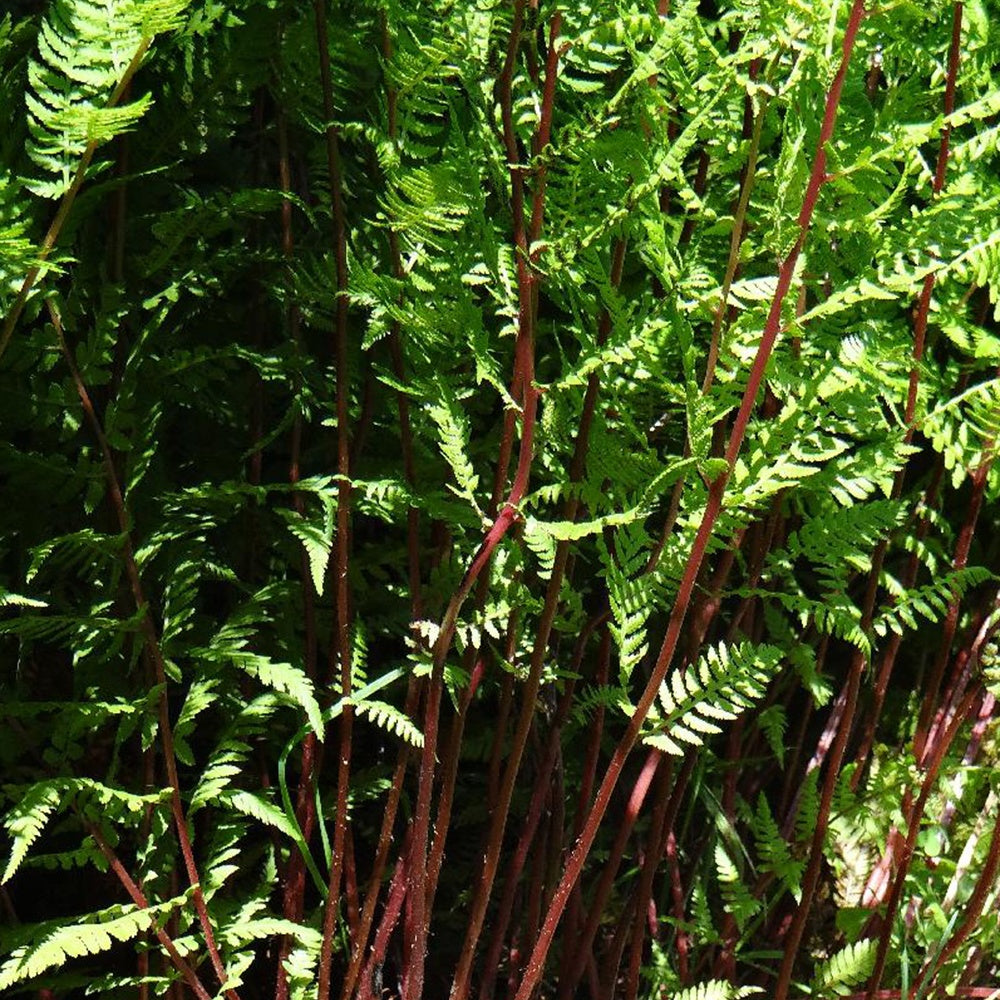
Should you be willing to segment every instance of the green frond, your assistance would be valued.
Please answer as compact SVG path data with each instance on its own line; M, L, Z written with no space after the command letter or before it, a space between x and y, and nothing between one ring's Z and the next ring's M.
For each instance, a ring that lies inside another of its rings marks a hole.
M180 896L170 900L141 909L132 904L113 906L93 913L78 923L56 922L36 925L27 942L16 947L0 968L0 989L5 990L34 978L54 967L60 967L72 959L93 956L109 950L117 943L131 941L157 923L165 919L169 913L186 902L187 896Z
M632 672L647 653L646 628L651 608L652 578L642 576L648 559L648 535L640 522L621 525L615 533L613 552L601 539L599 548L605 572L613 621L609 628L619 651L619 677L621 687L627 690Z
M824 962L817 969L813 984L813 996L845 996L852 992L852 988L866 981L874 966L877 948L877 940L873 938L866 938L847 946Z
M12 842L9 856L0 885L11 879L24 860L33 844L41 834L47 821L63 800L64 792L61 781L51 780L37 783L20 796L16 804L4 817L4 825Z
M733 916L739 929L743 929L747 923L762 907L761 901L755 898L741 876L741 872L731 857L725 845L721 840L716 843L714 855L717 879L725 910Z
M757 806L751 821L760 871L773 873L798 902L801 897L801 878L805 868L805 859L793 856L789 845L783 837L765 796L761 794L758 798Z
M411 745L418 748L423 746L423 735L419 728L402 712L394 706L379 700L366 699L355 704L355 715L368 718L377 727L388 732L392 733Z
M334 526L334 506L328 502L320 518L308 519L294 511L278 509L277 513L284 519L290 533L300 541L308 559L313 585L318 596L323 594L326 573L332 546Z
M302 710L319 739L324 739L324 728L320 709L312 682L302 668L286 662L277 662L266 656L245 650L250 637L243 626L232 624L222 628L211 645L192 650L191 655L212 663L229 663L245 673L259 680L262 684L287 697L290 703Z
M688 670L673 669L660 687L660 711L650 717L653 729L644 738L646 743L672 755L683 756L688 746L701 746L707 737L722 731L717 722L734 719L763 695L784 659L784 653L777 647L744 642L728 647L723 644L711 648Z
M674 1000L743 1000L747 997L753 996L764 991L758 987L750 986L738 986L723 980L710 980L679 990L673 993Z
M980 382L936 407L924 419L923 428L944 460L945 466L951 473L952 483L957 488L967 476L994 459L1000 432L1000 378Z
M902 636L905 630L918 628L917 614L929 622L936 622L946 615L951 601L960 600L967 591L995 577L990 571L982 567L967 567L943 575L931 584L905 591L897 595L894 603L886 606L872 624L873 630L882 637L890 631Z
M126 104L112 104L120 95L115 91L132 63L144 53L154 35L177 27L190 0L102 0L59 0L51 5L38 33L38 57L28 65L29 90L26 96L30 137L28 153L44 175L28 183L31 190L40 197L59 198L70 188L85 152L133 128L148 110L152 97L146 94Z

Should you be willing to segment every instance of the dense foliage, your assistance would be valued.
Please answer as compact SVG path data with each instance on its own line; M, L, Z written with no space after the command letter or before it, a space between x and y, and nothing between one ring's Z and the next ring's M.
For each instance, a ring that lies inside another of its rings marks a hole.
M46 997L432 997L679 998L988 995L1000 976L1000 778L996 764L1000 379L1000 14L992 1L853 0L468 0L31 0L8 5L0 34L0 779L4 830L0 994Z

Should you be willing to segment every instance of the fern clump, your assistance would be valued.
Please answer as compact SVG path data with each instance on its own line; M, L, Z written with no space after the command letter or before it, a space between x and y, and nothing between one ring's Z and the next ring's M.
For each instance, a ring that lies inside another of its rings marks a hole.
M939 994L978 996L1000 976L996 758L1000 248L1000 41L990 2L909 4L507 0L491 3L293 0L37 0L0 14L0 604L1 993L252 999L681 997L685 1000Z

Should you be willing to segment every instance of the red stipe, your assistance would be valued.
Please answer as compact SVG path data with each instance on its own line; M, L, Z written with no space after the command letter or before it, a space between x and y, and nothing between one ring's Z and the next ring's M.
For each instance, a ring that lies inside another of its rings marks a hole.
M407 765L411 755L410 748L404 744L397 755L397 763L383 815L378 844L351 958L341 993L342 1000L351 996L364 959L389 850ZM416 506L409 506L407 513L407 560L412 622L423 619L422 579L420 551L420 512ZM408 397L405 392L396 391L396 400L400 431L400 442L405 480L415 492L417 485L416 466L413 455L413 440ZM399 320L393 320L389 330L388 342L393 371L398 382L405 383L407 379L400 340L401 327ZM391 142L397 141L397 115L398 95L386 77L386 92L388 135ZM388 227L389 258L393 275L399 280L403 274L398 234L394 228ZM387 63L392 59L393 47L384 11L381 16L382 55ZM414 718L418 703L418 682L411 679L406 695L405 713Z
M933 962L928 964L917 977L911 991L911 996L918 996L922 986L933 978L946 962L952 958L971 933L975 930L983 911L987 898L994 888L998 871L1000 867L1000 823L995 823L984 865L971 895L964 905L964 919Z
M484 676L486 667L485 661L481 656L476 658L468 684L461 693L459 709L453 719L448 741L442 760L443 779L434 828L434 837L428 857L427 872L427 912L433 913L433 905L443 861L459 767L461 746L467 715L476 691Z
M834 737L821 789L819 807L810 844L809 856L800 891L801 895L785 937L783 955L774 1000L785 1000L790 984L798 951L814 900L824 856L823 852L834 794L846 751L846 745L854 723L861 681L868 660L859 648L853 654L846 682L831 713L831 717L808 770L821 765L828 749L823 743L830 735ZM886 549L886 542L881 542L873 553L872 564L862 605L862 630L866 632L870 629L878 588L878 582Z
M552 720L546 752L535 778L532 796L515 851L505 867L505 883L498 910L493 920L493 931L485 957L483 976L479 991L480 1000L491 1000L494 992L504 943L513 911L518 881L530 851L534 845L534 838L543 814L553 771L560 753L561 730L572 706L576 685L574 680L568 680ZM579 671L586 645L595 626L591 621L583 630L577 642L570 668L571 675ZM562 812L562 799L557 799L554 811ZM553 820L554 827L561 831L563 826L561 820L557 826Z
M384 960L390 938L399 920L407 885L405 862L407 851L403 850L400 855L389 890L385 913L360 979L358 994L358 1000L373 1000L372 987L375 969L380 966Z
M588 919L581 934L575 940L574 948L577 958L570 975L572 988L583 977L585 957L592 953L594 941L605 911L626 846L654 777L664 758L660 751L651 748L634 784L625 808L616 825L614 840L597 885L588 904L589 912Z
M305 841L309 842L315 829L316 815L314 790L321 762L321 747L315 733L309 733L303 741L295 813ZM277 118L279 188L285 196L281 204L280 217L282 252L287 263L294 252L294 235L292 222L291 177L287 122L284 113L279 110ZM300 547L300 577L302 589L305 656L304 666L308 677L315 682L317 675L318 646L315 610L315 593L305 547ZM303 919L306 879L305 859L293 846L282 878L283 884L282 912L285 919L299 923ZM297 413L292 426L288 480L293 485L299 482L303 429L302 413ZM292 939L286 935L282 939L277 962L275 1000L288 1000L289 985L284 963L292 949ZM297 353L300 346L300 316L297 306L291 305L288 311L287 320L293 347ZM296 491L292 496L293 505L300 516L305 516L305 497ZM297 377L292 390L297 394L301 389L301 380Z
M404 744L400 749L396 767L388 794L374 862L372 868L356 937L353 942L352 954L341 992L341 1000L347 1000L352 995L365 959L376 907L392 841L393 828L403 788L406 766L410 756L408 745ZM419 696L417 681L411 678L405 704L405 712L411 718L415 715ZM399 857L405 856L405 850Z
M652 894L654 877L662 855L661 851L668 814L669 793L674 771L674 760L667 758L657 772L653 795L654 807L645 847L641 860L640 876L636 887L631 926L631 941L625 979L624 996L627 1000L635 1000L638 990L644 939L644 927L648 925L648 935L654 939L658 937L658 928L655 903ZM608 989L617 974L605 975L605 984ZM622 915L620 931L627 927L627 911ZM617 972L618 961L613 971Z
M561 540L557 545L529 667L529 676L522 693L522 706L502 782L492 803L490 832L482 878L473 902L469 928L456 976L453 997L462 997L468 991L472 964L496 870L510 803L521 757L533 719L541 673L558 604L570 549L569 541ZM599 388L599 377L595 371L589 378L569 472L570 482L575 484L583 479L590 432ZM625 240L618 240L612 251L610 282L614 289L620 284L625 254ZM579 508L578 498L572 493L563 506L562 519L575 522ZM603 344L610 330L610 313L604 308L598 322L598 341ZM550 773L556 750L550 745L550 753L543 771ZM497 957L502 934L495 937L489 953ZM487 960L486 976L492 978L495 957ZM520 866L516 866L508 884L512 892ZM509 919L511 899L507 907L503 925ZM547 72L555 73L555 63L550 61ZM559 725L553 729L553 739L558 740Z
M589 728L574 819L573 840L578 839L584 827L590 806L602 738L604 730L605 710L602 704L598 704ZM595 683L599 687L607 684L610 673L610 665L612 650L610 632L605 626L602 630L597 658L597 667ZM582 911L582 898L578 885L573 890L567 918L565 938L569 941L577 940ZM558 996L559 1000L567 1000L571 996L570 971L573 955L572 949L566 948L563 952L560 974L558 980L560 984Z
M527 259L527 238L524 225L524 194L512 116L512 87L513 73L523 20L524 0L517 0L505 64L499 83L504 136L511 176L515 243L519 250L518 261L519 312L514 371L511 385L522 394L522 427L517 469L507 501L481 544L443 618L435 646L425 714L424 737L413 826L406 921L410 953L404 980L404 1000L421 1000L428 929L426 914L426 866L431 794L436 766L435 756L437 743L444 663L450 649L461 607L480 574L489 563L493 552L514 521L517 506L526 491L532 455L532 443L538 392L533 386L533 345L531 280Z
M930 304L936 276L933 271L924 278L914 320L914 344L913 355L914 363L910 373L907 400L904 419L907 425L912 428L915 415L920 363L923 355ZM954 109L956 83L961 50L961 38L963 3L958 2L953 5L952 31L944 101L944 115L950 116ZM947 122L942 129L932 191L934 195L940 194L945 182L949 153L951 125Z
M89 823L85 823L88 833L108 863L110 868L136 906L142 909L149 909L149 903L141 889L123 866L116 853L107 842L97 827ZM172 939L165 930L156 923L153 927L153 931L172 963L199 1000L210 1000L210 995L192 968L181 955Z
M851 789L856 790L859 785L875 739L876 728L879 720L898 652L902 642L902 636L894 633L890 637L881 657L874 687L872 704L869 710L859 749L855 758L858 765L851 778ZM929 509L935 506L944 469L943 460L938 459L932 479L924 495L923 506ZM914 551L911 555L901 579L901 585L907 590L911 589L916 581L920 565L918 553ZM917 526L917 539L920 543L926 538L931 522L924 516ZM903 470L896 478L901 495Z
M339 664L339 685L342 698L350 695L352 685L351 668L350 601L348 578L351 513L349 414L350 379L347 330L348 306L347 232L343 200L343 185L330 64L326 5L325 0L314 0L313 8L324 112L326 155L332 211L332 226L337 294L333 347L336 386L338 496L333 559L333 585L335 625L331 654L331 678L334 663ZM330 970L335 926L338 918L348 823L348 804L354 713L353 706L347 703L340 716L337 767L337 789L328 890L323 912L323 933L318 972L317 1000L328 1000L330 993Z
M938 694L949 658L951 645L957 627L960 608L960 598L956 592L950 602L942 624L938 650L931 673L926 683L914 741L914 750L918 763L923 764L928 754L928 735ZM961 570L966 566L984 496L992 461L988 459L972 475L972 491L965 520L960 530L956 543L952 566L954 570Z

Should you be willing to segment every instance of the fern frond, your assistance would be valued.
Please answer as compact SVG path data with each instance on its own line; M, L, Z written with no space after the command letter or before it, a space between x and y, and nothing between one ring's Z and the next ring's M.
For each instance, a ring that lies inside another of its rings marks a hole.
M382 701L368 699L355 704L355 715L368 717L376 727L394 734L413 746L418 748L423 746L423 734L407 715L394 706Z
M748 922L761 908L761 901L755 898L743 880L738 867L731 858L725 845L720 839L716 844L714 853L717 878L725 909L735 920L738 928L742 930Z
M147 94L127 104L119 104L118 85L148 47L154 35L175 28L190 0L132 0L124 3L113 0L59 0L51 6L38 34L38 57L28 65L29 90L26 96L30 136L27 153L48 177L30 181L29 188L40 197L59 198L68 191L86 152L135 126L149 108L152 98Z
M672 993L673 1000L740 1000L764 992L760 987L750 986L738 986L723 980L710 980L688 987Z
M930 584L909 590L905 590L896 597L894 603L884 607L872 624L873 630L882 637L890 630L902 636L905 628L914 629L918 626L917 613L929 622L936 622L946 615L951 602L959 599L969 590L993 578L993 573L982 567L967 567L943 575Z
M814 977L813 992L815 996L845 996L851 992L851 988L865 981L873 969L876 957L877 940L873 938L866 938L845 947L820 965Z
M789 846L782 835L765 796L761 793L751 823L760 869L774 874L798 902L801 897L800 881L805 867L805 861L792 856Z
M56 780L37 783L21 796L16 804L4 817L4 825L12 841L9 858L0 884L4 884L12 878L42 831L49 818L62 801L64 793L62 784Z
M20 983L27 982L51 968L61 966L71 959L92 956L109 950L117 943L132 940L166 917L173 910L185 904L188 897L184 895L142 909L132 904L113 906L93 913L78 923L49 923L36 926L30 942L15 948L0 969L0 990L6 990Z
M687 751L683 745L701 746L707 736L723 731L715 722L735 718L762 696L784 658L784 653L777 647L744 642L730 647L721 644L708 650L693 667L685 671L673 670L661 686L659 694L662 712L655 717L651 714L653 729L644 739L646 743L672 755L681 756Z

